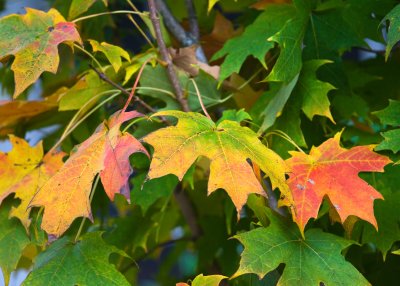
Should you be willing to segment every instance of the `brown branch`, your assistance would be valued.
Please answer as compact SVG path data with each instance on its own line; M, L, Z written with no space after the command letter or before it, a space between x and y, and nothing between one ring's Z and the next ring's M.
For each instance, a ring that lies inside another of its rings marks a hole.
M181 106L183 111L187 112L190 111L186 98L185 98L176 73L170 56L164 41L161 30L160 25L159 19L157 15L157 9L154 0L148 0L149 9L150 13L150 18L155 31L156 39L160 52L162 59L166 62L167 66L167 71L169 79L174 89L176 96L177 100Z
M152 22L155 32L156 38L160 51L162 58L167 64L167 70L169 79L175 91L177 99L181 106L183 111L188 112L190 111L186 98L184 98L182 90L170 56L169 54L162 36L159 19L157 16L157 9L154 0L148 0L149 9L150 13L150 18ZM174 192L174 196L190 229L192 234L193 239L195 240L201 235L202 231L197 219L197 215L193 206L188 196L184 191L181 183L179 183Z

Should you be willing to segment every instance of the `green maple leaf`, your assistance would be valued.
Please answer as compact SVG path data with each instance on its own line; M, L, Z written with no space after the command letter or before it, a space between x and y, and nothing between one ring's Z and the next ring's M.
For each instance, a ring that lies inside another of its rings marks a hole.
M389 100L389 106L382 110L373 113L380 119L380 121L384 124L396 127L400 127L400 101ZM390 130L382 133L382 135L385 139L374 149L376 150L390 150L395 153L400 150L400 129L393 129L395 130Z
M238 276L247 273L255 273L261 278L278 267L281 263L285 263L285 269L277 285L297 285L317 286L322 284L327 285L369 285L368 281L341 255L341 251L352 244L352 242L340 237L331 234L325 233L318 229L311 229L305 232L305 239L302 238L297 228L294 224L283 219L269 209L265 208L271 224L266 228L262 227L234 236L245 246L242 256L239 268L233 276Z
M243 34L226 42L223 48L213 55L212 61L226 55L226 58L221 66L220 79L222 81L234 72L239 72L241 67L248 56L253 56L256 58L266 67L265 59L264 59L267 52L274 47L274 42L267 39L273 36L283 28L286 22L294 17L296 13L296 9L291 5L270 5L265 10L252 24L247 27Z
M33 270L28 276L23 285L35 286L44 285L50 286L91 285L95 286L100 285L114 285L118 286L125 285L130 285L123 275L116 270L115 266L109 263L109 257L111 253L117 253L123 256L127 256L124 252L113 246L106 244L101 237L101 232L86 233L78 242L74 243L69 240L68 237L64 237L52 243L48 249L37 256Z

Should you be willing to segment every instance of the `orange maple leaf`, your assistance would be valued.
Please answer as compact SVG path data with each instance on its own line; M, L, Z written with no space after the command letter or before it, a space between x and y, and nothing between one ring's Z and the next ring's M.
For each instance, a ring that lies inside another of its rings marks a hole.
M22 200L17 207L13 207L10 212L10 216L18 218L22 223L28 232L31 221L29 217L30 215L30 209L28 205L32 198L48 179L53 176L63 163L62 159L66 153L48 153L43 158L43 148L41 142L34 147L29 146L28 142L20 138L11 135L9 136L13 149L8 153L4 153L0 152L0 204L10 194L15 193L15 198Z
M57 237L64 233L76 217L86 217L93 221L90 205L89 197L94 177L99 173L105 190L110 199L113 200L115 193L120 193L126 197L129 202L129 189L128 180L131 173L132 169L129 163L129 157L132 153L141 152L148 155L147 151L138 140L128 133L121 133L119 129L122 123L136 117L142 116L140 113L133 111L113 115L108 121L103 123L96 129L95 133L77 147L76 151L73 152L62 168L44 185L33 199L30 206L44 206L45 208L42 223L42 227L47 233Z
M392 161L385 156L380 155L372 151L375 146L373 145L354 147L348 150L340 147L340 137L341 133L337 133L334 137L326 141L318 147L313 147L309 155L295 151L289 153L293 156L286 160L289 170L289 176L288 183L293 195L295 210L294 218L303 233L306 224L311 217L316 219L321 202L326 195L338 214L342 224L351 214L369 222L377 228L377 224L373 210L373 204L375 199L383 199L382 195L360 178L358 176L358 172L384 172L384 166Z

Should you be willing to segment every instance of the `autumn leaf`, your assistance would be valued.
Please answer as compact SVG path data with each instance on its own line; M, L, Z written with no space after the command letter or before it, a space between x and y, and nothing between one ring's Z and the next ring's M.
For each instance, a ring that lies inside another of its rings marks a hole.
M116 193L123 194L129 202L129 190L128 178L132 171L129 161L129 156L135 152L141 152L147 155L146 149L132 136L128 133L121 133L119 129L122 123L133 118L141 116L138 112L133 111L120 114L118 113L114 114L108 121L103 123L96 129L95 133L77 147L62 167L51 179L46 182L31 202L30 206L45 206L42 224L42 228L48 233L57 237L66 231L75 218L80 216L87 217L92 220L89 197L93 180L96 174L100 173L101 181L108 196L112 201Z
M49 286L86 285L113 285L117 286L126 285L130 285L124 276L113 265L109 263L109 257L113 252L123 256L127 256L124 252L113 246L106 244L102 238L102 232L93 232L85 234L78 242L70 241L69 237L64 237L56 241L45 251L36 257L33 269L22 285L37 286L45 285Z
M47 154L43 157L42 141L34 147L30 147L26 141L20 138L10 135L10 139L13 149L8 153L4 153L0 152L0 162L1 166L0 175L0 204L8 196L14 192L16 198L22 200L17 207L13 207L10 212L10 216L18 218L24 226L27 232L31 221L29 217L31 209L27 207L32 198L48 179L53 176L63 163L62 159L65 154L61 152L57 153L51 153Z
M247 273L254 273L258 275L260 279L270 272L276 269L280 264L284 263L285 267L277 285L297 286L300 285L315 286L320 285L370 285L366 279L341 255L341 251L351 245L352 242L337 236L323 232L319 229L311 229L306 231L304 240L294 224L285 220L268 208L264 208L270 221L270 225L266 228L262 227L234 236L244 245L244 250L242 254L239 268L234 275L234 277Z
M73 23L67 22L57 10L51 8L48 13L30 8L26 8L27 13L24 15L12 15L4 17L0 21L0 60L13 54L15 58L11 68L14 72L15 80L15 87L14 98L21 94L28 86L35 82L44 71L57 72L59 62L58 49L58 45L64 42L77 42L82 43L80 37Z
M374 145L364 146L357 146L348 150L340 147L340 139L341 133L337 133L334 137L326 141L318 147L313 147L308 155L300 152L290 151L292 157L286 160L289 170L289 176L288 183L292 192L295 206L295 220L302 232L309 219L317 217L319 208L325 195L338 213L342 224L351 214L369 222L377 228L377 223L374 215L373 208L374 200L384 198L374 188L358 177L358 172L384 172L383 167L392 161L386 157L373 152Z
M57 99L59 97L51 96L40 101L24 101L20 100L0 101L0 137L3 132L8 130L16 125L21 122L24 122L38 115L54 109L58 106Z
M160 129L145 137L144 141L154 146L154 153L148 175L149 179L157 178L170 174L174 174L181 180L189 168L199 156L204 156L211 160L208 188L208 195L221 187L228 193L237 209L238 213L246 202L249 194L254 193L265 195L265 192L254 174L252 168L246 159L250 159L255 163L270 177L273 188L279 187L280 191L290 199L290 194L284 180L285 174L285 164L280 157L261 143L254 132L236 122L225 120L217 125L209 119L197 113L186 113L178 111L166 111L157 113L152 116L172 116L178 118L178 125Z

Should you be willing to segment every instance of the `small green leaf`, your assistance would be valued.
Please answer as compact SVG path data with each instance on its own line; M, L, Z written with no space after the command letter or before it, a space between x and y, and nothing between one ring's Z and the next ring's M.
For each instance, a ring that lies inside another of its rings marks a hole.
M70 6L68 18L70 19L74 19L78 16L86 12L97 0L72 0L71 6ZM106 7L107 5L107 0L102 0L102 1Z
M128 60L126 61L130 61L130 57L127 51L118 46L112 45L105 42L102 42L101 44L94 40L89 40L94 52L102 52L107 58L113 67L116 73L118 72L122 64L121 58Z
M223 111L222 117L217 121L217 124L225 120L235 121L239 123L240 123L245 120L252 120L251 116L243 109L239 109L241 110L227 110Z
M316 73L319 67L327 63L330 63L330 61L324 60L312 60L304 63L302 71L299 80L298 84L299 88L297 89L299 94L297 95L303 97L302 109L308 118L312 120L315 115L319 115L324 116L328 118L334 123L330 110L330 103L327 95L329 91L336 88L329 83L318 80Z

